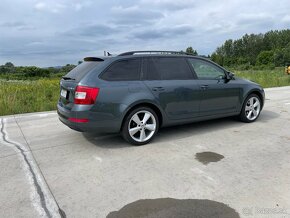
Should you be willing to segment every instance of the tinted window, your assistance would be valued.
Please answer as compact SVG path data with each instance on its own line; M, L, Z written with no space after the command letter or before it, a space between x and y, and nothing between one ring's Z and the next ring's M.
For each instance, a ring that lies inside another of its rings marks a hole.
M102 76L102 79L112 81L125 81L136 80L140 80L140 60L138 59L130 59L126 60L122 60L112 64L105 72Z
M197 59L189 59L189 61L193 68L196 74L199 79L216 79L220 77L221 76L225 76L224 71L218 67L211 63L203 60Z
M64 76L66 77L74 79L77 81L80 81L84 76L101 62L91 61L93 62L84 62L77 66L73 69L67 74Z
M148 62L147 69L147 80L178 80L193 79L193 75L189 67L184 58L178 58L162 57L158 57L156 58L152 58L148 59L147 64Z

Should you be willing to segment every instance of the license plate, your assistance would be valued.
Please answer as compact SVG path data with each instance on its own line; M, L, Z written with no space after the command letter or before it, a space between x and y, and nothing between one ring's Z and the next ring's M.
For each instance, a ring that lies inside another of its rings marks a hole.
M67 96L67 90L62 89L60 95L62 96L60 97L66 98Z

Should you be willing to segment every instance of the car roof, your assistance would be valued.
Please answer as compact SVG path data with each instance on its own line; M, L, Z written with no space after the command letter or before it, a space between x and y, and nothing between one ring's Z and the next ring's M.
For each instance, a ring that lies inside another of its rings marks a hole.
M192 57L206 60L210 60L207 57L203 56L199 56L188 53L181 51L159 51L153 50L155 51L130 51L116 55L104 56L92 57L88 57L84 58L84 61L104 61L109 59L110 60L109 62L116 60L126 59L130 58L143 57L187 57L185 58Z

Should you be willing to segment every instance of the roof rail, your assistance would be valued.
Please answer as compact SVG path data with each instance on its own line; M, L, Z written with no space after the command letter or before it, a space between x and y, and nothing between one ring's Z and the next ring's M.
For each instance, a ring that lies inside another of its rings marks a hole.
M194 55L192 54L181 51L158 51L152 50L154 51L131 51L119 54L118 56L135 55L133 54L144 53L151 54L155 53L166 54L172 54L187 55Z

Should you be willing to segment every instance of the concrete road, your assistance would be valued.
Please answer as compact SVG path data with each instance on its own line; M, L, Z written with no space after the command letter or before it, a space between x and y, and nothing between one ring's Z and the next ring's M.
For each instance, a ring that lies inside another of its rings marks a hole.
M231 118L222 119L162 129L152 143L141 147L129 146L119 135L105 136L79 133L69 129L59 121L55 112L39 113L1 117L0 150L0 217L110 217L211 217L248 217L275 218L290 217L290 87L266 89L266 104L258 121L251 124L245 124Z

